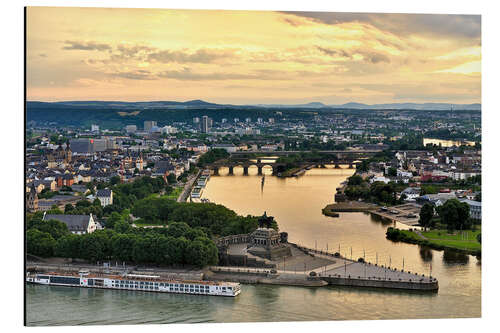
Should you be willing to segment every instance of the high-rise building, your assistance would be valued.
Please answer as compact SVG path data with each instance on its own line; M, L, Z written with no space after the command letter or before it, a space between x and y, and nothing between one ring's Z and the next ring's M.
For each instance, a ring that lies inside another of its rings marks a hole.
M155 121L144 121L144 130L148 132L151 131L152 128L157 126L157 122Z
M246 124L247 123L250 123L251 122L251 118L249 117L245 119Z
M238 123L239 122L239 118L234 118L234 123Z
M221 122L224 123L228 122L227 121L227 118L222 118Z
M206 133L210 132L211 124L212 126L212 119L207 116L203 116L201 122L201 131L202 133Z
M137 126L135 125L128 125L125 127L125 131L128 133L135 133L137 130Z
M274 124L274 118L269 118L269 122L270 124Z
M91 127L91 132L99 132L99 126L95 124L92 124Z
M200 118L198 117L194 117L193 120L193 124L199 124L200 122Z
M261 124L263 123L263 119L259 117L257 120L258 123Z

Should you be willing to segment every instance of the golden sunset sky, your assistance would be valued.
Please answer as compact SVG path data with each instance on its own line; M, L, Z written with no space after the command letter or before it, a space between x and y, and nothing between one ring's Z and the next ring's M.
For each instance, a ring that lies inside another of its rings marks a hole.
M322 102L326 104L339 104L352 101L364 103L421 102L481 103L481 19L479 15L374 14L311 12L225 11L142 9L28 7L27 12L26 60L28 100L51 101L74 100L109 100L134 101L203 99L210 102L240 104Z

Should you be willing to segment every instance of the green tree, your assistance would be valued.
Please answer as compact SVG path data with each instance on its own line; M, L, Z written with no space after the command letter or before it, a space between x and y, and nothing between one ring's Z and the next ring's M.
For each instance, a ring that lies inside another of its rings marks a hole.
M77 235L73 234L69 234L58 239L55 249L55 254L57 257L72 258L80 258L81 256L80 249L80 245L81 237Z
M177 182L176 175L172 173L170 173L167 177L167 182L170 184L175 184Z
M348 185L361 185L363 182L363 178L360 176L355 174L355 175L352 176L348 178Z
M449 199L437 210L442 222L447 226L447 228L450 232L457 229L462 230L470 226L470 221L469 214L470 216L469 208L468 204L464 202L463 203L455 199Z
M393 167L390 167L388 170L387 174L389 175L387 176L391 176L393 177L397 176L397 169Z
M428 227L430 227L432 219L434 215L434 206L428 203L425 203L422 207L420 211L420 213L419 224L424 227L424 231Z
M27 249L27 253L30 254L43 257L50 257L54 255L54 251L56 246L56 240L47 232L43 232L37 229L33 228L28 230L26 236Z

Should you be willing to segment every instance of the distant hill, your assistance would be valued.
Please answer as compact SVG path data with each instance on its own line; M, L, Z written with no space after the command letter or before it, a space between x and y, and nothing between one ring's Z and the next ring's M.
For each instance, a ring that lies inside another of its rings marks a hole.
M161 108L180 109L194 109L202 108L206 109L225 108L293 108L320 109L324 108L347 109L395 109L418 110L481 110L481 104L461 104L439 103L399 103L377 104L367 104L352 102L336 105L326 105L320 102L313 102L302 104L267 104L245 105L218 104L208 102L201 100L191 100L186 102L170 101L127 102L119 101L72 101L50 102L28 101L28 107L40 109L47 108L70 107L91 109L96 108L101 109L105 108L112 109L157 109Z
M346 104L330 105L326 105L320 102L311 102L313 103L301 104L294 104L290 105L284 104L258 104L255 106L263 107L286 108L324 108L347 109L374 109L378 110L382 109L386 109L425 110L481 110L481 104L478 103L474 104L461 104L439 103L399 103L377 104L366 104L354 102L344 103Z

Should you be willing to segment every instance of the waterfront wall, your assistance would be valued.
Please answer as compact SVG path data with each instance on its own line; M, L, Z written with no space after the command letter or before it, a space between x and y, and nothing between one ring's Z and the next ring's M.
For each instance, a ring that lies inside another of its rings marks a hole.
M434 282L424 282L426 283L419 282L397 281L380 280L372 279L369 280L367 279L345 278L341 277L328 277L322 276L321 279L327 282L331 285L343 286L358 287L386 288L395 289L415 290L426 291L437 291L439 287L436 279Z

